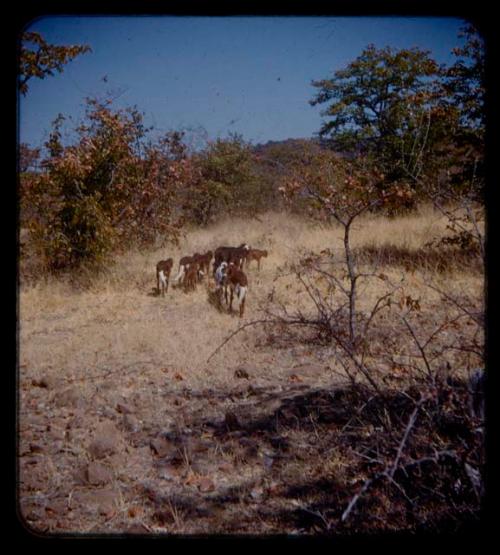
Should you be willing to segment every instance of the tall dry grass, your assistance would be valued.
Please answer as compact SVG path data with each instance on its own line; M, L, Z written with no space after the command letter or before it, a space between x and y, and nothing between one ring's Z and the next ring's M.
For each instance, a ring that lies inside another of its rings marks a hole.
M266 345L262 330L248 327L208 362L210 355L241 322L238 318L216 308L211 302L206 282L200 284L195 292L188 294L171 286L165 298L157 297L152 290L156 287L155 265L158 260L170 257L174 259L173 276L177 272L178 262L182 256L214 249L221 245L237 245L243 242L270 252L258 273L255 264L248 270L249 288L244 322L260 317L259 303L264 303L273 289L284 303L307 306L307 299L291 278L275 280L277 268L293 262L305 253L330 248L336 257L342 257L342 229L338 226L320 225L290 214L269 212L256 218L240 219L225 218L205 229L188 229L179 246L130 251L116 258L115 264L102 274L92 278L85 288L78 288L67 279L46 278L35 283L21 283L19 293L19 349L22 380L51 374L74 380L108 371L125 372L136 369L143 378L176 387L216 387L234 380L234 369L243 364L251 366L256 380L265 383L283 378L297 363L297 350L276 350ZM446 221L430 207L424 207L414 215L391 219L370 215L359 219L353 230L353 247L360 252L404 252L409 257L420 255L425 262L425 243L445 233ZM470 265L449 263L444 274L431 263L406 269L404 263L387 265L387 259L382 257L378 262L385 273L395 280L403 280L406 293L429 304L439 302L439 295L427 289L424 282L429 279L452 294L476 292L480 297L483 286L483 274ZM376 285L366 284L361 292L368 301L380 294Z

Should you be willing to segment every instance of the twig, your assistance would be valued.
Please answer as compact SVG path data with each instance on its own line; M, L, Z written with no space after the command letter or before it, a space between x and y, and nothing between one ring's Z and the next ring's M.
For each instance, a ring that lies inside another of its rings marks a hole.
M410 433L416 421L417 415L420 408L420 404L424 401L420 401L415 408L410 417L402 439L399 445L396 457L393 464L391 469L388 475L392 481L395 471L396 471L405 446L408 439Z
M372 478L366 480L363 485L361 489L351 500L349 504L343 513L341 517L341 522L345 522L349 515L361 496L363 495L372 484L374 482L385 475L381 473Z
M433 376L432 375L432 370L429 363L425 350L420 343L413 329L409 323L403 315L402 319L407 328L410 332L411 335L419 350L428 372L428 377L432 380Z
M411 431L416 421L418 411L424 399L422 399L417 405L410 417L401 441L400 441L395 459L390 470L386 467L383 471L368 479L364 483L360 491L354 495L341 517L341 522L345 521L360 498L374 482L382 478L387 478L392 483L396 485L401 492L402 490L401 486L394 481L394 474L397 469L404 449ZM403 490L404 497L412 504L414 503Z
M207 364L215 354L233 337L245 328L256 325L261 324L270 323L274 322L270 320L256 320L247 323L242 326L240 326L225 339L212 353L207 360Z

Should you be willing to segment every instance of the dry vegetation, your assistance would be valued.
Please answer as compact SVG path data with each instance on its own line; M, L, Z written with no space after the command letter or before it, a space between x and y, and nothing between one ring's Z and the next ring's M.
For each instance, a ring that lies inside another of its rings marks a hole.
M309 254L329 247L335 260L343 255L340 229L312 223L291 215L271 213L243 221L227 219L207 228L188 230L179 247L124 253L111 269L98 277L77 280L49 279L21 283L19 296L19 502L24 521L34 532L95 533L301 533L404 529L449 529L478 516L473 487L464 483L456 498L434 483L426 486L438 490L450 512L413 500L413 516L384 489L351 512L354 518L341 522L341 515L368 475L369 465L377 459L376 449L360 452L371 431L354 425L365 406L348 387L349 381L326 344L314 344L308 336L280 335L279 329L250 325L216 351L223 341L242 324L263 318L271 302L307 310L309 299L286 266ZM402 310L404 298L418 299L420 310L411 314L418 329L431 331L457 308L428 284L481 310L484 282L482 267L474 258L443 253L424 246L445 232L446 222L428 207L413 216L389 219L369 215L354 225L353 242L361 268L376 265L388 280L368 281L360 288L360 310L382 295L388 281L399 283L392 304L378 322L381 330L392 321L390 315ZM164 299L156 294L155 262L173 256L175 276L180 256L244 242L269 252L259 273L255 262L248 271L249 289L244 320L218 309L205 281L191 294L171 286ZM400 419L408 420L409 410L397 392L413 387L413 377L404 373L405 363L381 366L391 399L401 404ZM459 380L483 361L474 353L453 349L447 352L448 377ZM415 346L400 329L392 328L391 359L407 360L415 355ZM444 338L483 343L475 327L461 320ZM463 412L467 392L459 387L453 410ZM380 346L388 348L387 339L381 331Z

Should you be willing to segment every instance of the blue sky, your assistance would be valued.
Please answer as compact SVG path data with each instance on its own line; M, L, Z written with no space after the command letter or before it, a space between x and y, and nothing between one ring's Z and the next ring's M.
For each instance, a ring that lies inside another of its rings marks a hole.
M419 17L179 17L172 16L135 17L52 16L33 21L28 30L39 32L51 44L89 44L93 52L78 57L67 65L63 73L42 80L31 79L27 96L20 96L19 113L19 140L39 148L47 138L53 121L59 113L71 118L67 124L67 139L71 140L70 131L84 114L85 97L92 96L103 98L108 92L117 97L114 107L136 106L145 116L145 122L160 133L173 129L191 129L193 138L202 127L210 138L227 136L228 132L237 132L253 143L312 136L321 126L321 106L312 107L308 103L317 90L310 85L312 80L325 78L355 59L370 42L380 47L406 48L415 46L429 50L438 62L452 63L451 49L459 44L458 33L464 22L455 18Z

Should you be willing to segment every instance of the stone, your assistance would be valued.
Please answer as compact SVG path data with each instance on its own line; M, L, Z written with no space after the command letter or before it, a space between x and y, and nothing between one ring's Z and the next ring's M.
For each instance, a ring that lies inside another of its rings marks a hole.
M226 427L229 431L237 430L237 429L241 428L241 426L235 413L228 410L225 414L224 423Z
M212 479L211 479L207 477L203 477L202 479L201 477L199 484L198 483L198 488L200 492L205 493L213 491L215 489L215 485Z
M123 426L126 431L131 432L135 432L133 433L140 431L141 427L140 423L137 418L130 414L124 414L122 421Z
M118 493L113 490L106 489L83 492L75 491L72 501L84 507L86 511L92 512L96 510L99 514L108 515L112 514L116 508L116 503L118 499Z
M103 458L118 451L120 446L120 434L112 422L105 422L99 426L94 435L94 440L89 444L88 450L92 457L98 459Z
M129 405L124 403L117 403L116 408L116 409L119 413L126 414L130 414L133 412L133 408Z
M240 367L236 369L234 375L236 378L249 379L250 376L247 370L243 367Z
M110 482L113 478L113 474L109 468L100 463L96 462L92 462L88 464L87 473L87 479L90 485L104 485Z
M76 485L80 485L83 486L88 484L88 477L87 470L85 467L81 467L73 471L72 476L74 480Z
M162 436L160 436L150 441L150 445L151 449L155 452L157 456L161 458L165 457L169 455L173 456L178 452L174 444Z
M88 450L93 458L100 459L115 452L116 450L116 442L115 438L109 437L100 437L93 440L89 446Z
M80 407L84 405L85 401L80 391L77 387L70 387L56 393L54 397L54 402L56 406L61 407Z
M144 534L149 532L149 530L144 524L140 523L133 523L126 529L124 531L125 534Z
M66 498L56 498L51 500L46 504L45 509L47 512L51 512L57 514L61 514L65 515L68 510L68 503Z
M33 379L32 381L32 385L36 387L44 388L49 389L53 389L57 386L58 380L55 378L51 376L45 376L41 378L37 380L38 379Z

